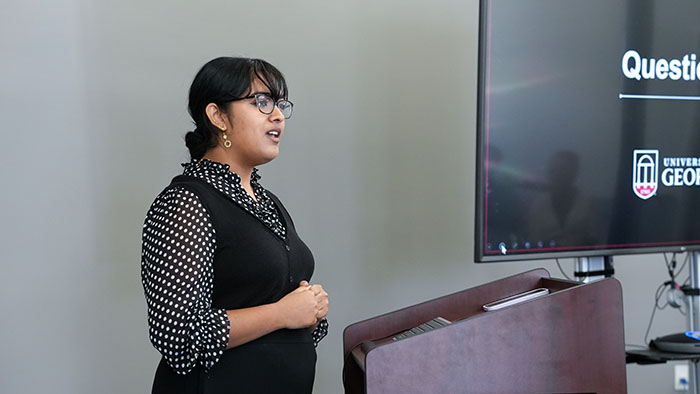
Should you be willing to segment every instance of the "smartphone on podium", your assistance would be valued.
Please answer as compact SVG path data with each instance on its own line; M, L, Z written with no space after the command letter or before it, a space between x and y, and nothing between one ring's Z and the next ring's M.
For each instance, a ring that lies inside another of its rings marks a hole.
M532 290L514 295L482 305L485 311L493 311L501 309L510 306L537 298L549 294L549 289L545 288L537 288Z

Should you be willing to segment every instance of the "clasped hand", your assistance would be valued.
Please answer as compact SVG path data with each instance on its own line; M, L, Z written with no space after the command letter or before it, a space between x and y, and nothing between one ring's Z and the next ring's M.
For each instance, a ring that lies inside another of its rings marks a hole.
M297 288L282 298L279 302L285 318L287 328L294 329L314 326L319 321L327 316L328 312L328 295L320 284L311 285L306 281L302 281Z

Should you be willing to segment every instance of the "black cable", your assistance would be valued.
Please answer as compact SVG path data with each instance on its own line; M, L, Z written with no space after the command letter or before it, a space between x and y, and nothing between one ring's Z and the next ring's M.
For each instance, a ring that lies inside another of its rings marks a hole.
M666 284L661 284L657 289L655 295L654 305L652 311L650 319L644 338L644 344L648 343L647 339L648 337L649 332L652 325L654 316L657 309L661 310L667 306L667 303L663 308L659 308L658 304L659 298L660 300L661 295L663 295ZM658 292L661 291L661 293Z
M664 258L667 269L670 276L671 280L663 283L658 287L655 293L654 307L653 307L650 319L644 338L644 342L647 343L648 335L653 322L656 310L662 310L669 306L668 299L663 305L659 305L659 301L663 296L666 290L666 286L669 285L669 289L672 289L678 286L674 278L679 275L685 267L689 259L690 253L687 253L685 259L680 267L676 272L676 252L672 252L672 257L670 263L666 254L667 253L663 253ZM684 286L690 281L690 274L684 282ZM679 307L679 312L684 316L688 315Z
M685 267L689 260L690 254L690 252L688 252L687 254L686 252L686 257L683 262L681 266L678 271L678 274L680 274ZM683 281L683 286L687 285L690 280L690 273L688 273L688 277Z
M675 285L675 279L676 271L675 273L676 261L676 252L673 252L672 255L671 262L669 263L666 253L663 253L664 258L669 275L671 278L671 286L674 287Z
M572 280L564 271L560 263L558 258L555 258L556 263L558 267L562 274L566 279L571 281Z
M686 256L681 266L678 271L678 273L682 272L682 271L689 260L690 252L686 253Z
M689 260L690 254L690 252L687 252L684 260L677 272L677 277L682 272ZM679 311L683 316L687 316L687 311L686 313L683 309L683 305L688 305L687 303L683 303L679 309ZM687 278L681 286L685 286L685 282L689 281L690 279L690 273L689 273Z
M666 290L666 286L669 284L666 282L661 285L660 284L661 289L660 293L658 288L657 290L656 297L656 306L658 310L662 310L666 308L669 304L667 299L665 299L665 301L663 305L658 305L658 300L662 298L667 289Z

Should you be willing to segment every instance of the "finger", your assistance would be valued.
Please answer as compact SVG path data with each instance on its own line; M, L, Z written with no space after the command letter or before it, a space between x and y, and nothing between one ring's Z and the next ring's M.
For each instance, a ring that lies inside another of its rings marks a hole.
M328 295L325 291L322 291L318 292L314 292L314 296L319 300L326 300L328 299Z
M295 293L309 291L310 289L310 288L306 286L301 286L301 285L294 290L292 291Z
M300 287L304 286L302 287L309 287L309 285L308 281L304 280L302 280L299 285Z
M321 286L319 285L310 285L312 292L313 290L314 295L318 295L322 293L323 291Z

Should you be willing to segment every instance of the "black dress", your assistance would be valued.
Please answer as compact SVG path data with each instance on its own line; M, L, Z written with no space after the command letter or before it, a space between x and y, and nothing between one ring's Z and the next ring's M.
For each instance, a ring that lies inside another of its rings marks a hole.
M275 302L296 288L301 280L310 280L314 266L312 254L297 234L290 216L279 200L271 193L260 186L256 171L251 179L258 202L249 197L240 184L240 179L224 165L206 160L185 165L185 175L174 178L170 186L160 194L149 210L144 227L142 261L142 276L149 312L149 326L151 341L163 356L157 370L152 393L312 393L316 357L315 344L326 334L327 322L323 322L313 334L306 329L276 331L251 342L225 351L230 328L225 310L251 307Z

